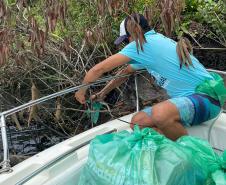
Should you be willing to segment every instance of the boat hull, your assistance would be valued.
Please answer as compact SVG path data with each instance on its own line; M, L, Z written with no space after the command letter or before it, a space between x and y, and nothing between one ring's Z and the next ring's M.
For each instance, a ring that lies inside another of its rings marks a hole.
M12 185L16 184L37 185L45 184L46 185L69 185L73 185L77 183L79 178L80 172L87 159L89 147L89 142L97 135L113 132L125 130L131 131L128 124L123 122L119 120L113 120L82 133L56 145L32 157L13 167L13 172L8 174L0 174L0 185ZM226 149L226 142L222 142L226 140L226 114L222 113L217 120L213 120L206 122L199 126L187 128L190 135L199 137L208 140L209 138L211 144L219 153ZM121 118L123 120L129 122L134 114L130 114ZM210 126L215 121L213 127Z

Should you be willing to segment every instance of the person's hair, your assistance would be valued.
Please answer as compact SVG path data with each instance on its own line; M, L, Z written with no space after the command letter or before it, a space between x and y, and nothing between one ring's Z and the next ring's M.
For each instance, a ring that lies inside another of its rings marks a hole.
M126 21L126 30L132 38L136 43L137 52L139 53L139 49L142 49L140 50L144 51L143 44L147 42L145 37L144 34L149 31L150 31L150 29L149 25L145 27L140 26L140 16L143 16L139 14L133 14L129 16L128 17Z
M178 57L179 57L180 63L180 67L181 69L184 64L188 69L190 67L188 66L193 66L194 68L190 55L191 54L193 53L193 49L191 44L189 40L187 38L183 37L181 37L177 43L176 49Z
M136 43L137 52L139 53L139 50L144 51L143 45L147 42L144 34L149 31L150 31L150 27L146 19L140 14L138 14L134 13L126 18L125 24L127 35L132 37L132 38ZM179 41L177 42L176 51L180 61L180 69L184 65L189 68L189 66L193 66L192 61L190 55L191 54L193 53L193 49L188 39L184 37L181 37ZM140 21L142 18L144 22L140 22Z

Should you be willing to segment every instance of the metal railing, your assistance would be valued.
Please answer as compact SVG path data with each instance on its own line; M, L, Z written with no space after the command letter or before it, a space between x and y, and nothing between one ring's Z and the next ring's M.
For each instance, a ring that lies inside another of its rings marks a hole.
M206 69L210 72L214 72L219 74L226 75L226 71L215 70L213 69Z
M85 87L89 87L95 85L115 79L124 77L128 77L132 74L128 74L124 75L121 75L106 77L89 84L85 84L70 88L52 94L27 103L9 110L0 113L0 125L2 138L3 146L3 160L0 164L0 167L2 167L2 169L0 169L0 174L4 172L11 172L12 170L10 166L9 153L8 143L7 140L6 121L6 117L15 113L21 111L30 107L47 101L54 98L73 92ZM135 73L135 82L136 98L136 103L137 111L139 111L139 102L138 95L137 80L136 78L137 74L143 73L146 70L140 70ZM221 74L226 75L226 72L217 70L209 69L207 71L214 72Z
M85 84L70 88L54 93L50 95L45 96L36 100L31 101L22 105L6 111L0 113L0 125L2 138L3 146L3 160L0 164L0 167L2 167L0 170L0 174L6 172L12 172L12 170L10 164L9 155L9 151L7 139L6 122L6 117L13 114L28 108L35 105L42 103L54 98L73 92L85 87L88 87L100 84L111 80L114 79L131 76L133 74L127 74L125 75L120 75L112 76L100 79L95 82L89 84ZM135 72L135 81L136 91L137 91L136 75L141 73L145 71L144 70L140 70L140 71ZM138 104L138 97L137 98L137 106ZM138 92L135 94L138 95Z

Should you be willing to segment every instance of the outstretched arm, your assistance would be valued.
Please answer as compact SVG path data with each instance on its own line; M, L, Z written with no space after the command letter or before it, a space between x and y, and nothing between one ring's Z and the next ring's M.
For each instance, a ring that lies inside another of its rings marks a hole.
M111 80L100 92L92 96L91 95L91 99L104 99L104 98L110 91L124 83L128 78L128 75L127 77L123 77ZM135 71L129 64L127 67L121 70L116 74L118 75L122 75L131 74L135 72Z
M127 57L123 55L119 54L116 54L108 58L100 63L96 65L88 71L88 72L85 77L83 81L84 84L88 84L89 83L94 82L101 76L105 73L112 70L117 67L127 63L130 61L130 58Z
M131 59L123 55L119 54L116 54L110 57L98 64L89 70L85 77L83 81L83 84L88 84L92 82L94 82L105 73L112 70L117 67L125 64L129 62ZM81 89L75 93L75 97L80 103L84 104L85 102L85 96L87 88L83 88Z

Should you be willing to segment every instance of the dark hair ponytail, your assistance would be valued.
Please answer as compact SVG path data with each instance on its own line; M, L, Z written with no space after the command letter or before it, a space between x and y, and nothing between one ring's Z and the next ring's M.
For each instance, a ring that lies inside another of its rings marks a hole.
M140 25L140 15L138 14L133 14L127 18L126 23L126 30L130 37L131 36L132 38L136 43L137 52L139 53L139 49L143 51L144 51L143 45L147 42L145 37L144 34L146 31L145 29L144 31Z
M194 67L191 60L190 54L194 53L193 52L193 49L191 44L189 40L187 38L183 37L181 37L177 43L176 49L178 56L180 60L180 67L181 69L183 65L184 65L189 68L189 66L193 66Z

